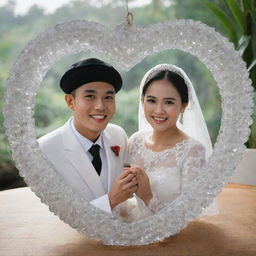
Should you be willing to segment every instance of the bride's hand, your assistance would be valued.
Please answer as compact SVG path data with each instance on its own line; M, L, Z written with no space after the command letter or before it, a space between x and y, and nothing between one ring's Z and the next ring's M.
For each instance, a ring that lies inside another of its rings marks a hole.
M132 173L133 172L136 177L138 183L138 187L135 193L139 198L143 200L146 205L148 205L149 202L153 196L150 185L149 179L147 175L144 170L136 166L132 166L131 169Z

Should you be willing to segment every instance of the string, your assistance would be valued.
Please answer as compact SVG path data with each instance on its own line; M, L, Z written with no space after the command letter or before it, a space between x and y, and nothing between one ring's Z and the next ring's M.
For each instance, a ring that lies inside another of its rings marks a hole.
M126 20L129 26L130 24L130 27L133 23L133 15L129 10L128 4L128 0L126 0L126 8L127 12L126 16Z

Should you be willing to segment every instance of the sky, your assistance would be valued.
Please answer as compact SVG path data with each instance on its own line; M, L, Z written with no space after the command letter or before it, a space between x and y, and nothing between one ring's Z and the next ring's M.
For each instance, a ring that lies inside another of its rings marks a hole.
M33 4L36 4L41 7L45 9L46 13L51 13L55 11L55 9L71 1L69 0L15 0L17 3L15 10L15 13L18 14L25 14ZM0 6L5 5L8 1L9 0L0 0Z
M44 9L46 13L53 13L55 10L63 5L73 1L74 0L15 0L17 4L15 10L15 14L20 14L18 15L26 14L26 13L32 5L36 4ZM151 2L150 0L133 0L129 5L129 7L139 6L147 4ZM5 4L9 1L7 0L0 0L0 6L6 5ZM101 2L106 2L106 0L91 0L90 2L100 3ZM124 6L126 9L125 0L124 1Z

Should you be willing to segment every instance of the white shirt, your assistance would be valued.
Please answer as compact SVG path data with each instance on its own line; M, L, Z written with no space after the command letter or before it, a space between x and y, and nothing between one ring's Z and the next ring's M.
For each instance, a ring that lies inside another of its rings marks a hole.
M80 134L76 129L74 125L74 123L72 120L71 125L72 130L79 141L84 151L88 156L91 161L93 160L93 157L89 151L92 145L97 144L100 146L100 155L102 163L102 167L100 175L100 178L104 188L105 192L109 191L108 190L108 165L105 151L103 141L103 137L101 133L100 135L96 142L94 142L94 143L85 137Z
M100 179L103 185L104 191L105 189L106 194L98 198L97 198L90 202L90 203L94 205L100 209L109 213L112 213L111 209L107 192L108 192L108 166L106 154L103 141L103 137L101 133L100 135L96 142L94 143L80 134L75 128L73 118L70 123L72 131L80 143L84 151L88 156L91 161L92 161L93 157L89 151L92 145L97 144L100 146L100 155L102 163L102 167L100 177Z

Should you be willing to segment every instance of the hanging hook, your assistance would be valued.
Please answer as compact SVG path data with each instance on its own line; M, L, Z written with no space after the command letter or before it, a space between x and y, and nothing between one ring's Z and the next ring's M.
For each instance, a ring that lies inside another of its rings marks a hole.
M130 27L133 23L133 15L130 11L129 13L128 2L128 0L126 0L126 10L127 8L126 20L129 26L130 24Z
M130 25L134 24L133 23L133 14L130 12L128 12L126 16L127 23Z

